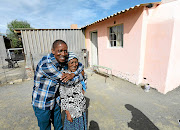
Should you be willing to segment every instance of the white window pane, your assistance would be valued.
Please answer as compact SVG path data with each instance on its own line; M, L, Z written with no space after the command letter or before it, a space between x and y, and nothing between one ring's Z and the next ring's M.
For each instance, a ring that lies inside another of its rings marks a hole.
M113 33L117 33L117 27L115 25L113 28L112 26L112 31Z
M116 46L118 46L119 48L120 44L120 40L119 42L118 40Z
M121 35L122 34L118 33L116 39L116 40L120 41L121 39Z
M119 47L122 46L122 41L118 40L117 43L116 47L117 46Z
M118 25L120 26L117 26L117 31L118 33L122 32L122 25Z

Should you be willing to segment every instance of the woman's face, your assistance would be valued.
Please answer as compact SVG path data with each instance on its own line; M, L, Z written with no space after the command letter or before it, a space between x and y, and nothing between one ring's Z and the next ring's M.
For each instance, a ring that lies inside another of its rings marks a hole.
M68 70L72 72L75 72L77 70L78 66L78 61L75 57L74 59L71 59L68 63Z

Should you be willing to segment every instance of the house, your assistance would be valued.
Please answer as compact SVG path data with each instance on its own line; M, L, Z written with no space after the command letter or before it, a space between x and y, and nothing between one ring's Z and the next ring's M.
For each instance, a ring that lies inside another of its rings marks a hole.
M164 94L174 89L180 85L180 43L179 45L180 37L179 38L180 30L180 0L162 0L161 2L157 2L138 5L122 11L95 22L82 28L85 30L85 41L86 47L89 52L89 65L99 65L111 68L115 76L119 77L135 84L145 83L149 83L151 87L156 89L160 92Z

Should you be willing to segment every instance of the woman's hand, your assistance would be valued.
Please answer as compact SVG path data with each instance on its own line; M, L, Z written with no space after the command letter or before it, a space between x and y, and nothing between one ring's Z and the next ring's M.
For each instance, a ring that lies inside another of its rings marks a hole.
M85 92L82 88L82 92L84 96Z
M82 75L83 77L84 75L84 71L83 69L81 73Z
M73 122L73 119L72 119L70 114L69 111L66 110L67 120L71 122Z

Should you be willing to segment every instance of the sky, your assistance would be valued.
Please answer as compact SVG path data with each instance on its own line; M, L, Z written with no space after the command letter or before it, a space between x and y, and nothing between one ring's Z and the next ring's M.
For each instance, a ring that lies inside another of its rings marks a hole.
M27 21L31 26L32 27L38 29L63 29L70 28L71 24L77 24L79 29L80 28L96 21L128 8L133 7L140 4L154 2L158 2L161 0L0 0L0 33L6 33L7 28L7 24L14 20L23 21Z

